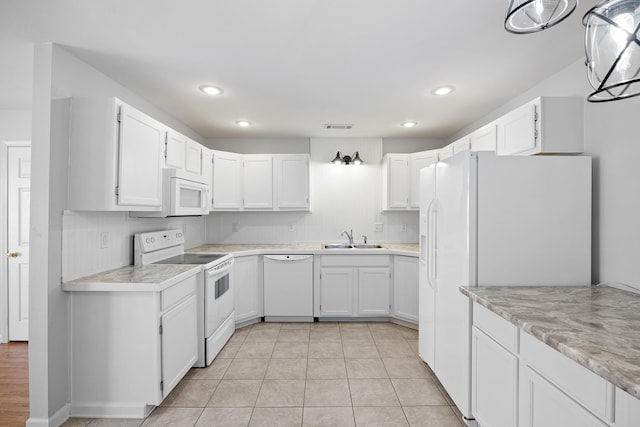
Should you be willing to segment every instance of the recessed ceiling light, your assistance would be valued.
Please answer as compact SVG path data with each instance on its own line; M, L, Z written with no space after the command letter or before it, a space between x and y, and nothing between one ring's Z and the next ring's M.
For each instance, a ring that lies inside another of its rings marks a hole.
M455 87L450 85L445 85L447 86L443 86L433 89L432 92L433 94L439 96L443 96L447 95L451 93L455 90Z
M221 88L209 85L204 85L199 87L199 89L206 94L211 95L220 95L224 92Z
M408 128L410 128L415 127L418 123L414 121L406 121L401 124L401 126Z
M244 120L239 120L235 122L236 125L242 127L247 127L252 126L252 123L250 121Z

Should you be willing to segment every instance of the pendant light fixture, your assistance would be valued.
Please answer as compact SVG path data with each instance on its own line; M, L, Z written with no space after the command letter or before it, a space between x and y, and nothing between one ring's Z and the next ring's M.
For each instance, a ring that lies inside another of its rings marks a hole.
M505 29L511 33L524 34L536 32L544 30L566 19L575 9L577 5L577 0L510 0L509 3L504 24Z
M640 42L638 35L640 28L640 0L607 0L599 3L587 12L582 19L585 27L585 46L587 73L589 82L595 91L586 98L591 102L604 102L628 98L640 95Z
M359 165L365 162L359 157L359 152L356 151L352 156L346 155L343 156L340 151L338 151L335 158L330 163L337 164L343 164L348 165L352 164Z

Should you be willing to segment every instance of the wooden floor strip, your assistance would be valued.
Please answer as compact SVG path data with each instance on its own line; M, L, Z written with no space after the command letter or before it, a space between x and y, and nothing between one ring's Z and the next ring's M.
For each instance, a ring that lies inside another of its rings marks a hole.
M28 347L27 343L10 343L8 344L0 344L0 426L5 427L24 426L29 416L28 359Z

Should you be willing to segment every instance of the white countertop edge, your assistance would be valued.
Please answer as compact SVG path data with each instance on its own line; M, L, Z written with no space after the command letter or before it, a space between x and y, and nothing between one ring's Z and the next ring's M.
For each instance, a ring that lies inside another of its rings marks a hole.
M380 249L291 249L272 249L262 248L260 249L242 250L230 252L234 257L240 257L256 255L267 255L271 254L278 255L290 254L295 255L352 255L356 254L361 255L365 254L372 255L393 255L406 256L418 258L419 252L396 249L378 248ZM184 252L191 253L224 254L227 252L213 251L205 251L189 249Z
M203 268L198 265L194 265L191 269L177 274L161 282L153 283L127 282L103 282L97 281L93 282L89 281L77 282L73 281L62 284L62 290L69 292L87 291L96 292L160 292L172 286L181 281L199 273ZM80 278L75 280L81 281L85 279Z

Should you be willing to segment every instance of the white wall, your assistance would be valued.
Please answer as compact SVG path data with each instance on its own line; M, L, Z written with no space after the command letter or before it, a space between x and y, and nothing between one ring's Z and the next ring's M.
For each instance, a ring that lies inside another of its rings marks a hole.
M559 96L585 96L584 114L585 154L592 156L594 160L593 186L594 190L593 208L592 283L609 282L623 283L640 289L640 221L640 168L636 163L640 155L640 122L637 115L640 110L640 97L605 103L588 103L585 97L593 90L588 84L583 60L579 60L516 98L506 105L466 128L450 139L453 140L486 123L506 112L540 95Z
M67 294L61 290L61 277L66 280L131 263L131 233L170 227L182 228L186 224L188 242L193 245L204 243L205 219L130 219L124 214L94 213L66 213L67 185L69 99L73 97L117 97L179 131L197 140L202 139L194 132L105 75L75 57L59 45L42 44L35 47L32 165L30 307L30 426L39 426L65 418L69 400L69 374ZM98 235L103 232L109 232L109 248L100 249Z
M311 165L310 170L310 212L238 212L232 213L214 212L207 219L207 238L209 242L224 243L277 243L300 242L327 242L344 241L341 231L353 229L354 236L359 242L365 234L371 242L418 242L418 212L381 212L382 183L381 164L383 152L408 152L424 150L443 146L444 142L440 140L383 140L379 138L312 138L310 142ZM277 141L271 141L267 144L260 140L241 141L225 145L226 150L232 147L249 147L251 153L283 152ZM347 155L357 151L364 161L364 165L334 165L329 163L338 150ZM383 232L374 231L374 223L383 223ZM208 141L210 147L223 149L213 139ZM294 231L289 231L290 224L294 226ZM235 223L237 231L233 231Z
M278 154L305 153L309 153L310 142L310 138L213 138L203 143L208 147L219 150L245 154L263 154L267 153Z

